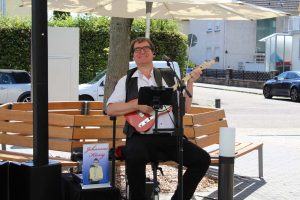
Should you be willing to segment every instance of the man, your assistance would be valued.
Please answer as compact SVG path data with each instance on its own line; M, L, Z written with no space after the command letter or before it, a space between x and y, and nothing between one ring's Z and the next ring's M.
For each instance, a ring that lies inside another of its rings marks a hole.
M153 127L143 133L138 133L133 127L126 122L124 131L127 136L125 151L126 172L128 180L131 200L146 200L145 194L146 166L148 162L156 161L158 153L163 153L170 160L178 162L177 137L169 133L164 133L152 134ZM137 97L139 88L145 86L158 86L158 80L155 74L157 74L152 62L155 56L155 49L153 44L148 38L137 38L131 42L131 54L137 65L137 70L130 70L127 75L120 79L107 103L107 114L113 116L125 115L132 112L138 111L144 113L149 113L153 112L153 108L146 105L138 105ZM204 176L210 164L210 157L208 153L196 145L183 138L183 164L187 169L183 177L183 199L187 200L191 198L198 184ZM174 114L172 112L158 116L158 128L174 128ZM192 78L187 81L187 88L192 95L193 89L193 82L200 77L200 72L195 71L191 72ZM186 112L190 109L192 99L186 95ZM178 199L178 190L174 193L172 200ZM166 81L162 77L162 85L167 86Z
M102 168L99 164L99 161L96 157L93 161L93 163L90 168L89 171L89 178L90 184L98 184L101 182L99 181L103 179L103 172Z

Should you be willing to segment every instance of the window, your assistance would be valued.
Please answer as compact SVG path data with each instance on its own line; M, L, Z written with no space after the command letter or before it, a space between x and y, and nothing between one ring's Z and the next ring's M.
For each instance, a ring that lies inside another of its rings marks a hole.
M213 22L208 22L207 27L207 31L205 32L210 33L214 30L213 29L212 26L213 28L212 23Z
M300 76L298 74L290 72L290 73L287 74L286 79L293 79L300 78Z
M299 40L298 53L298 58L300 61L300 38Z
M1 73L0 76L0 84L11 84L11 79L8 74L4 73Z
M220 22L216 22L215 25L214 31L216 32L220 32L221 30L221 23Z
M210 60L212 57L212 48L211 47L207 47L206 50L206 60Z

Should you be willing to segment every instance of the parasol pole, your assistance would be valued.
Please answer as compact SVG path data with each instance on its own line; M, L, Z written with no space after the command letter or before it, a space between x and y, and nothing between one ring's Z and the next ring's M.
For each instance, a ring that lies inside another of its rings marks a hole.
M150 38L150 31L151 19L151 15L153 2L147 2L146 0L146 27L145 36L146 38Z

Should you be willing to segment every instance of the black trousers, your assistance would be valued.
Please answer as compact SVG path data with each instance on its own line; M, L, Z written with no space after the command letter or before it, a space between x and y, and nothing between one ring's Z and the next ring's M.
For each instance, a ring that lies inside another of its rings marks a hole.
M133 136L127 139L126 146L126 170L129 186L129 191L131 195L131 200L146 200L145 196L146 166L147 162L157 161L158 155L162 153L166 156L167 160L174 161L178 163L177 136L165 135L155 134L157 135L134 134ZM188 200L192 197L199 183L204 176L210 164L211 160L209 154L204 150L186 139L183 139L183 164L187 169L183 176L183 199ZM178 191L176 190L171 200L176 200L178 197Z

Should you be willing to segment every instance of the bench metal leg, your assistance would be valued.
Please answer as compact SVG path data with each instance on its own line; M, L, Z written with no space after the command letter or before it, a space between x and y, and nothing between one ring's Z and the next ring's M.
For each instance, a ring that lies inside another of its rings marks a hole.
M258 160L259 174L259 178L262 178L263 176L263 146L260 146L258 149Z
M151 162L151 166L153 173L153 187L152 196L152 200L159 200L159 194L160 190L159 185L157 178L158 162Z

